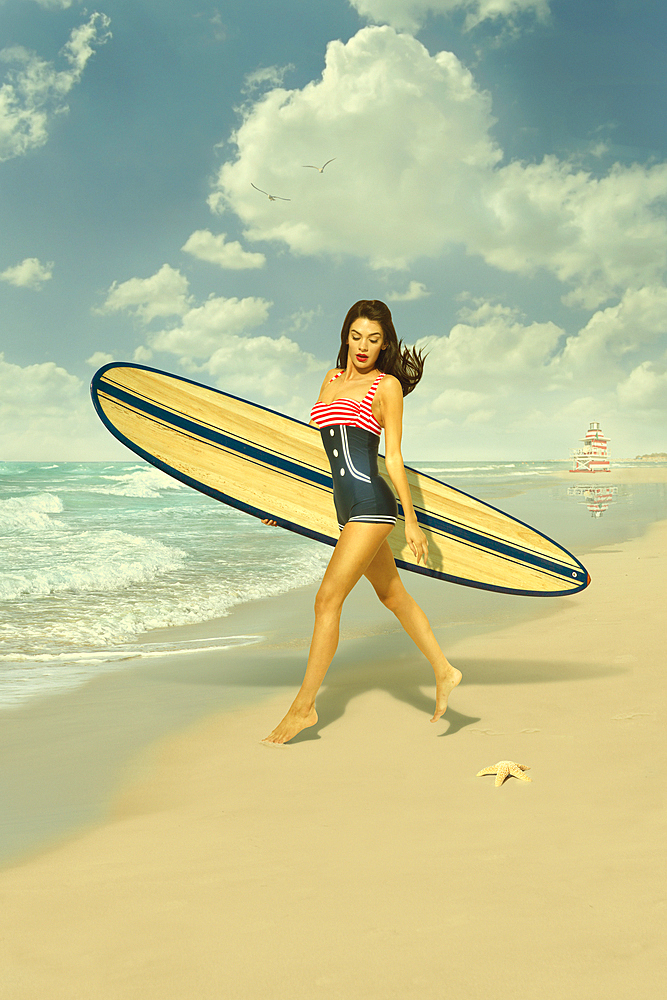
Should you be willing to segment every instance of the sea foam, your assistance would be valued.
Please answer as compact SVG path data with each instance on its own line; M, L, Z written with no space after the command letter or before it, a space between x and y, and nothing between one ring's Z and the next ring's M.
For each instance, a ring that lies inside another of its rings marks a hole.
M19 497L12 497L0 500L0 538L4 535L10 536L18 532L32 534L36 532L51 531L58 527L62 527L62 522L54 521L49 515L63 512L63 503L59 497L49 493L40 493Z

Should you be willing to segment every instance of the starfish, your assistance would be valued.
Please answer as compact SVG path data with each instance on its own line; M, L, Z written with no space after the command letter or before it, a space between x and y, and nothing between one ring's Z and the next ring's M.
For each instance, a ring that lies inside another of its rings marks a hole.
M498 762L494 765L486 768L479 771L476 776L481 776L489 774L496 774L495 787L500 786L510 774L529 782L533 779L522 773L530 768L525 765L519 764L513 761L506 760Z

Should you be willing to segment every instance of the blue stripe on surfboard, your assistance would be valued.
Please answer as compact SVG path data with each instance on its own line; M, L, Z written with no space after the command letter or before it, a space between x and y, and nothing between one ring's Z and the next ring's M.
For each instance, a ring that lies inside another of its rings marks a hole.
M219 390L170 373L135 363L114 362L104 366L94 375L91 385L94 406L103 423L118 440L153 465L194 489L257 517L271 517L287 529L330 545L336 545L336 539L275 516L270 512L254 507L188 476L153 456L123 434L106 415L97 396L98 392L114 395L108 390L124 394L129 405L146 413L144 406L155 407L154 417L178 429L180 422L189 424L191 433L206 438L206 430L227 440L226 446L246 454L253 448L258 460L269 466L286 468L289 463L293 475L299 479L309 478L302 473L305 468L321 480L312 484L331 488L331 478L310 467L297 464L283 458L276 463L276 454L266 451L179 415L179 422L174 422L174 413L159 407L146 398L132 394L102 378L112 369L137 369L202 388L276 415L304 426L303 422ZM494 585L453 575L396 559L396 565L403 569L477 589L526 596L560 596L577 593L587 585L588 575L582 564L566 550L541 532L486 503L475 501L541 537L568 556L581 572L574 573L546 558L463 527L428 514L420 509L420 522L433 530L456 537L459 542L487 550L509 561L532 565L536 569L545 569L557 579L579 580L578 584L559 591L525 590ZM448 487L452 492L471 499L475 498L453 487ZM419 476L442 486L440 481L424 473Z

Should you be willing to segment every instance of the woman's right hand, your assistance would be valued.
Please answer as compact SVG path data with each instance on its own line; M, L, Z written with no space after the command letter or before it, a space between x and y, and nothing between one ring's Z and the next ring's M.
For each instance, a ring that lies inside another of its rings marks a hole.
M425 566L428 558L428 540L415 519L414 522L406 520L405 525L405 534L406 540L418 564L422 558Z
M270 526L278 526L276 521L271 519L261 519L261 523Z

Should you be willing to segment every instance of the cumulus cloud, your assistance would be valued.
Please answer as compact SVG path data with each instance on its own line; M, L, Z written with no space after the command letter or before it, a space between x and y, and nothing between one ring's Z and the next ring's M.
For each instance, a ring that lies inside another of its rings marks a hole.
M149 348L144 345L140 345L134 351L132 360L137 363L148 363L153 358L153 353Z
M286 73L294 69L293 63L282 67L276 66L262 67L246 75L244 79L243 89L244 93L251 93L256 90L268 86L272 87L281 86Z
M474 220L466 243L499 269L527 275L542 267L573 288L565 302L592 309L630 285L640 286L663 278L667 264L667 164L613 166L607 175L598 179L550 155L539 164L511 163L495 172L484 186L485 215Z
M26 258L15 266L9 267L0 273L0 279L17 287L22 287L39 290L45 282L51 279L53 275L54 262L41 263L38 258Z
M202 359L210 357L228 337L260 325L266 321L271 303L261 298L247 297L242 299L212 296L201 305L190 308L183 316L180 325L150 333L150 347L156 351L165 351L190 359Z
M315 397L327 365L305 351L285 333L278 336L255 335L251 331L266 323L272 303L264 298L252 296L241 298L212 295L199 304L189 293L188 281L179 271L165 264L157 273L147 279L133 278L121 283L114 282L99 312L124 311L136 317L145 327L145 342L134 351L134 360L140 362L154 361L155 355L167 354L177 357L180 367L190 375L214 382L222 389L306 419L309 405ZM318 310L308 312L301 311L288 319L292 330L301 329L310 324ZM178 317L159 329L149 327L159 317ZM107 356L98 351L89 361L105 362Z
M408 289L404 292L392 292L387 295L388 301L395 302L402 302L415 301L431 294L424 284L413 280L409 284Z
M376 267L401 267L418 255L439 253L447 239L462 240L467 212L460 207L471 203L485 174L503 155L488 135L491 125L490 98L476 88L472 75L452 53L442 52L433 57L416 39L384 27L364 28L347 42L333 41L328 45L323 79L308 84L301 90L272 89L246 110L244 121L232 138L238 149L237 159L221 166L211 204L231 207L244 222L249 239L282 240L296 253L350 253L366 258ZM291 198L290 204L257 197L250 183ZM303 163L322 163L334 155L336 159L323 174L302 170Z
M496 268L526 276L544 268L563 282L567 303L592 309L630 288L663 281L667 263L667 164L615 166L601 178L550 155L537 165L514 161L501 166L502 152L492 138L491 100L452 52L429 53L415 38L386 27L366 27L347 42L330 42L322 78L294 91L276 87L245 107L241 125L231 138L237 156L221 166L209 202L214 211L232 210L242 219L247 239L281 241L297 254L351 254L376 267L404 268L421 256L437 257L453 246L463 247ZM250 182L290 198L290 202L271 202L256 195ZM323 175L301 169L303 163L322 162L337 157Z
M114 361L114 357L110 354L100 351L98 351L86 359L85 363L96 370L104 365Z
M212 295L202 305L196 305L189 291L189 280L176 269L165 263L155 274L147 278L132 278L120 283L113 283L102 306L95 311L102 313L125 311L131 313L147 326L156 318L179 316L181 323L150 332L150 349L178 354L190 359L207 357L216 349L220 338L252 328L265 322L272 303L258 297L228 298Z
M289 318L288 332L295 333L299 333L307 330L311 328L314 320L322 316L323 312L322 306L320 305L313 309L298 308Z
M80 80L84 69L96 46L103 44L112 36L108 29L111 20L104 14L96 12L92 14L87 22L73 29L67 42L59 54L68 67L58 70L54 64L41 59L37 54L17 45L0 51L0 60L10 67L0 90L0 162L22 155L30 149L41 146L47 141L49 128L54 117L67 112L66 96Z
M123 457L122 450L105 430L95 416L91 405L87 386L78 378L53 362L49 362L22 367L8 362L0 353L0 452L5 460L21 461L106 459Z
M639 356L660 349L667 334L667 289L662 284L636 289L629 289L617 304L595 312L583 329L574 336L567 338L562 354L557 363L558 370L567 379L586 371L589 383L609 379L616 381Z
M418 391L406 407L405 454L429 456L423 449L430 447L438 454L452 458L472 457L484 458L507 452L508 446L531 405L542 407L549 363L563 336L563 331L553 323L527 323L519 311L497 303L479 301L461 310L461 319L446 336L424 338L416 343L428 352L424 375ZM470 440L479 440L479 428L484 428L486 449L483 453L470 454ZM523 441L516 454L530 454L532 442ZM538 424L549 423L545 415L532 420ZM545 445L544 455L549 454L549 446Z
M502 19L513 21L520 15L529 14L540 20L545 20L549 13L549 0L350 0L350 4L357 9L360 15L371 21L390 24L393 28L415 31L423 24L429 14L450 14L456 12L465 12L464 30L469 30L484 21Z
M154 361L155 355L168 354L177 357L180 366L191 375L205 374L212 377L221 388L304 417L308 400L317 389L326 365L301 349L297 343L284 335L278 337L256 336L249 333L266 322L272 303L264 298L252 296L241 298L212 295L200 304L189 293L188 279L166 263L150 278L132 278L122 283L114 282L99 313L124 311L136 317L146 329L145 340L134 352L133 360L142 363ZM112 358L104 353L98 352L87 362L99 366ZM315 312L290 318L301 327L315 316ZM158 329L149 327L155 319L178 318Z
M158 272L146 279L132 278L120 283L114 282L108 292L106 300L96 312L101 313L128 311L134 314L144 323L148 323L154 318L185 314L188 310L190 300L188 294L189 283L187 278L176 269L165 263Z
M210 18L209 23L213 30L213 35L216 41L222 42L227 40L227 29L222 19L220 12L217 9Z
M224 342L212 355L203 368L212 375L219 387L238 395L263 403L307 421L310 407L316 398L323 377L328 365L302 349L296 342L284 335L273 338L264 336L246 337L227 337Z
M4 354L0 354L0 368L3 390L0 396L0 405L4 408L2 412L5 416L14 406L27 404L30 408L45 409L49 414L55 408L65 405L74 399L82 384L80 380L52 362L31 365L24 368L4 361Z
M466 322L457 323L446 337L425 338L417 344L428 349L429 356L424 384L434 389L441 383L442 373L446 373L447 382L463 379L463 385L457 384L456 389L472 390L476 401L480 400L479 391L491 391L496 394L499 382L515 393L520 385L532 385L540 375L540 371L552 358L564 334L563 330L553 322L534 322L526 324L519 311L500 304L483 301L461 310L460 315ZM474 379L474 385L465 381L470 378Z
M645 361L635 368L624 381L619 384L617 391L621 404L648 416L653 411L660 411L663 421L667 413L667 366L663 363L658 365L649 361Z
M226 233L215 235L208 230L196 230L188 239L181 249L201 260L216 264L222 268L235 270L244 269L260 268L265 264L266 258L264 254L244 250L238 241L226 242Z
M224 390L305 419L312 401L316 396L326 366L285 334L278 336L254 335L248 332L266 322L271 303L261 298L251 297L241 299L210 296L202 305L193 307L183 316L179 325L148 334L148 344L152 353L166 352L178 356L180 365L191 374L205 374L204 381L212 381Z
M571 336L553 322L530 322L517 310L497 302L477 301L461 309L459 321L446 336L425 338L417 343L429 352L420 388L406 405L406 454L430 457L489 458L511 454L533 458L561 456L565 460L591 420L601 420L606 433L614 438L614 458L628 457L638 451L664 448L664 417L667 410L667 368L664 355L666 288L651 287L628 292L616 307L597 311L583 328Z

